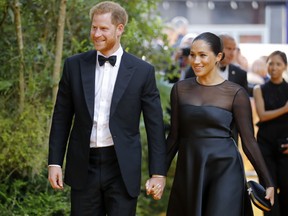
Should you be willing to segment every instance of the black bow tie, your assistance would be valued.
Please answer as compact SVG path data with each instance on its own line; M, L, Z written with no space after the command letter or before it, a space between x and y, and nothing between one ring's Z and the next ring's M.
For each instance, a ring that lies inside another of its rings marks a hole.
M224 67L220 67L221 72L222 71L225 71L226 67L227 66L222 66Z
M103 64L107 61L113 66L115 65L116 61L116 56L111 56L107 58L101 55L98 55L98 59L99 63L100 66L105 65Z

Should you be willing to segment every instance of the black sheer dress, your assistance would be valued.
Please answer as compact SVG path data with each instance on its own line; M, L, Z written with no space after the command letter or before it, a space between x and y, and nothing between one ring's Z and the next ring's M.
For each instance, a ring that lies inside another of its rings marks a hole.
M247 194L245 184L245 176L244 169L241 157L235 142L231 136L231 126L236 123L242 142L243 150L254 167L257 173L265 182L265 186L273 186L262 156L254 137L251 107L249 97L244 88L227 80L220 84L211 86L207 86L199 84L194 77L176 83L171 92L171 130L167 139L168 151L168 168L177 153L177 165L167 211L167 216L244 216L253 215L250 202L247 203Z

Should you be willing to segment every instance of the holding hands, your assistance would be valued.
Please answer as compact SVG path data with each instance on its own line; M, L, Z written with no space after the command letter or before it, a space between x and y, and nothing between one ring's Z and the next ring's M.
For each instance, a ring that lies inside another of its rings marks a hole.
M145 185L146 187L146 191L147 195L151 195L152 196L154 200L160 200L162 196L165 186L166 182L166 178L165 176L157 175L152 175L152 177L148 180L147 181Z

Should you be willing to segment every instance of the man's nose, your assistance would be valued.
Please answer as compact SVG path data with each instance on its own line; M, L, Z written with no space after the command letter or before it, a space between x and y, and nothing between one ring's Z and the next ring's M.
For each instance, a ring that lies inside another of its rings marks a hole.
M93 36L98 37L101 35L101 31L98 29L94 29L92 33L93 33Z

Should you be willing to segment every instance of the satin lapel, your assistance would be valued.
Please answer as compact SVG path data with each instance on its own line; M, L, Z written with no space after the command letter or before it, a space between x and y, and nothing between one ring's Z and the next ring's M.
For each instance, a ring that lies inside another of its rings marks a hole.
M96 57L96 51L91 51L87 56L82 59L81 58L80 67L81 75L82 79L83 89L85 100L91 117L93 120L94 110L95 90L95 77Z
M135 68L132 61L130 61L129 56L126 52L124 52L121 61L120 66L117 77L113 93L110 111L110 115L111 117L114 113L116 109L117 105L121 98L130 81L131 78L135 70Z

